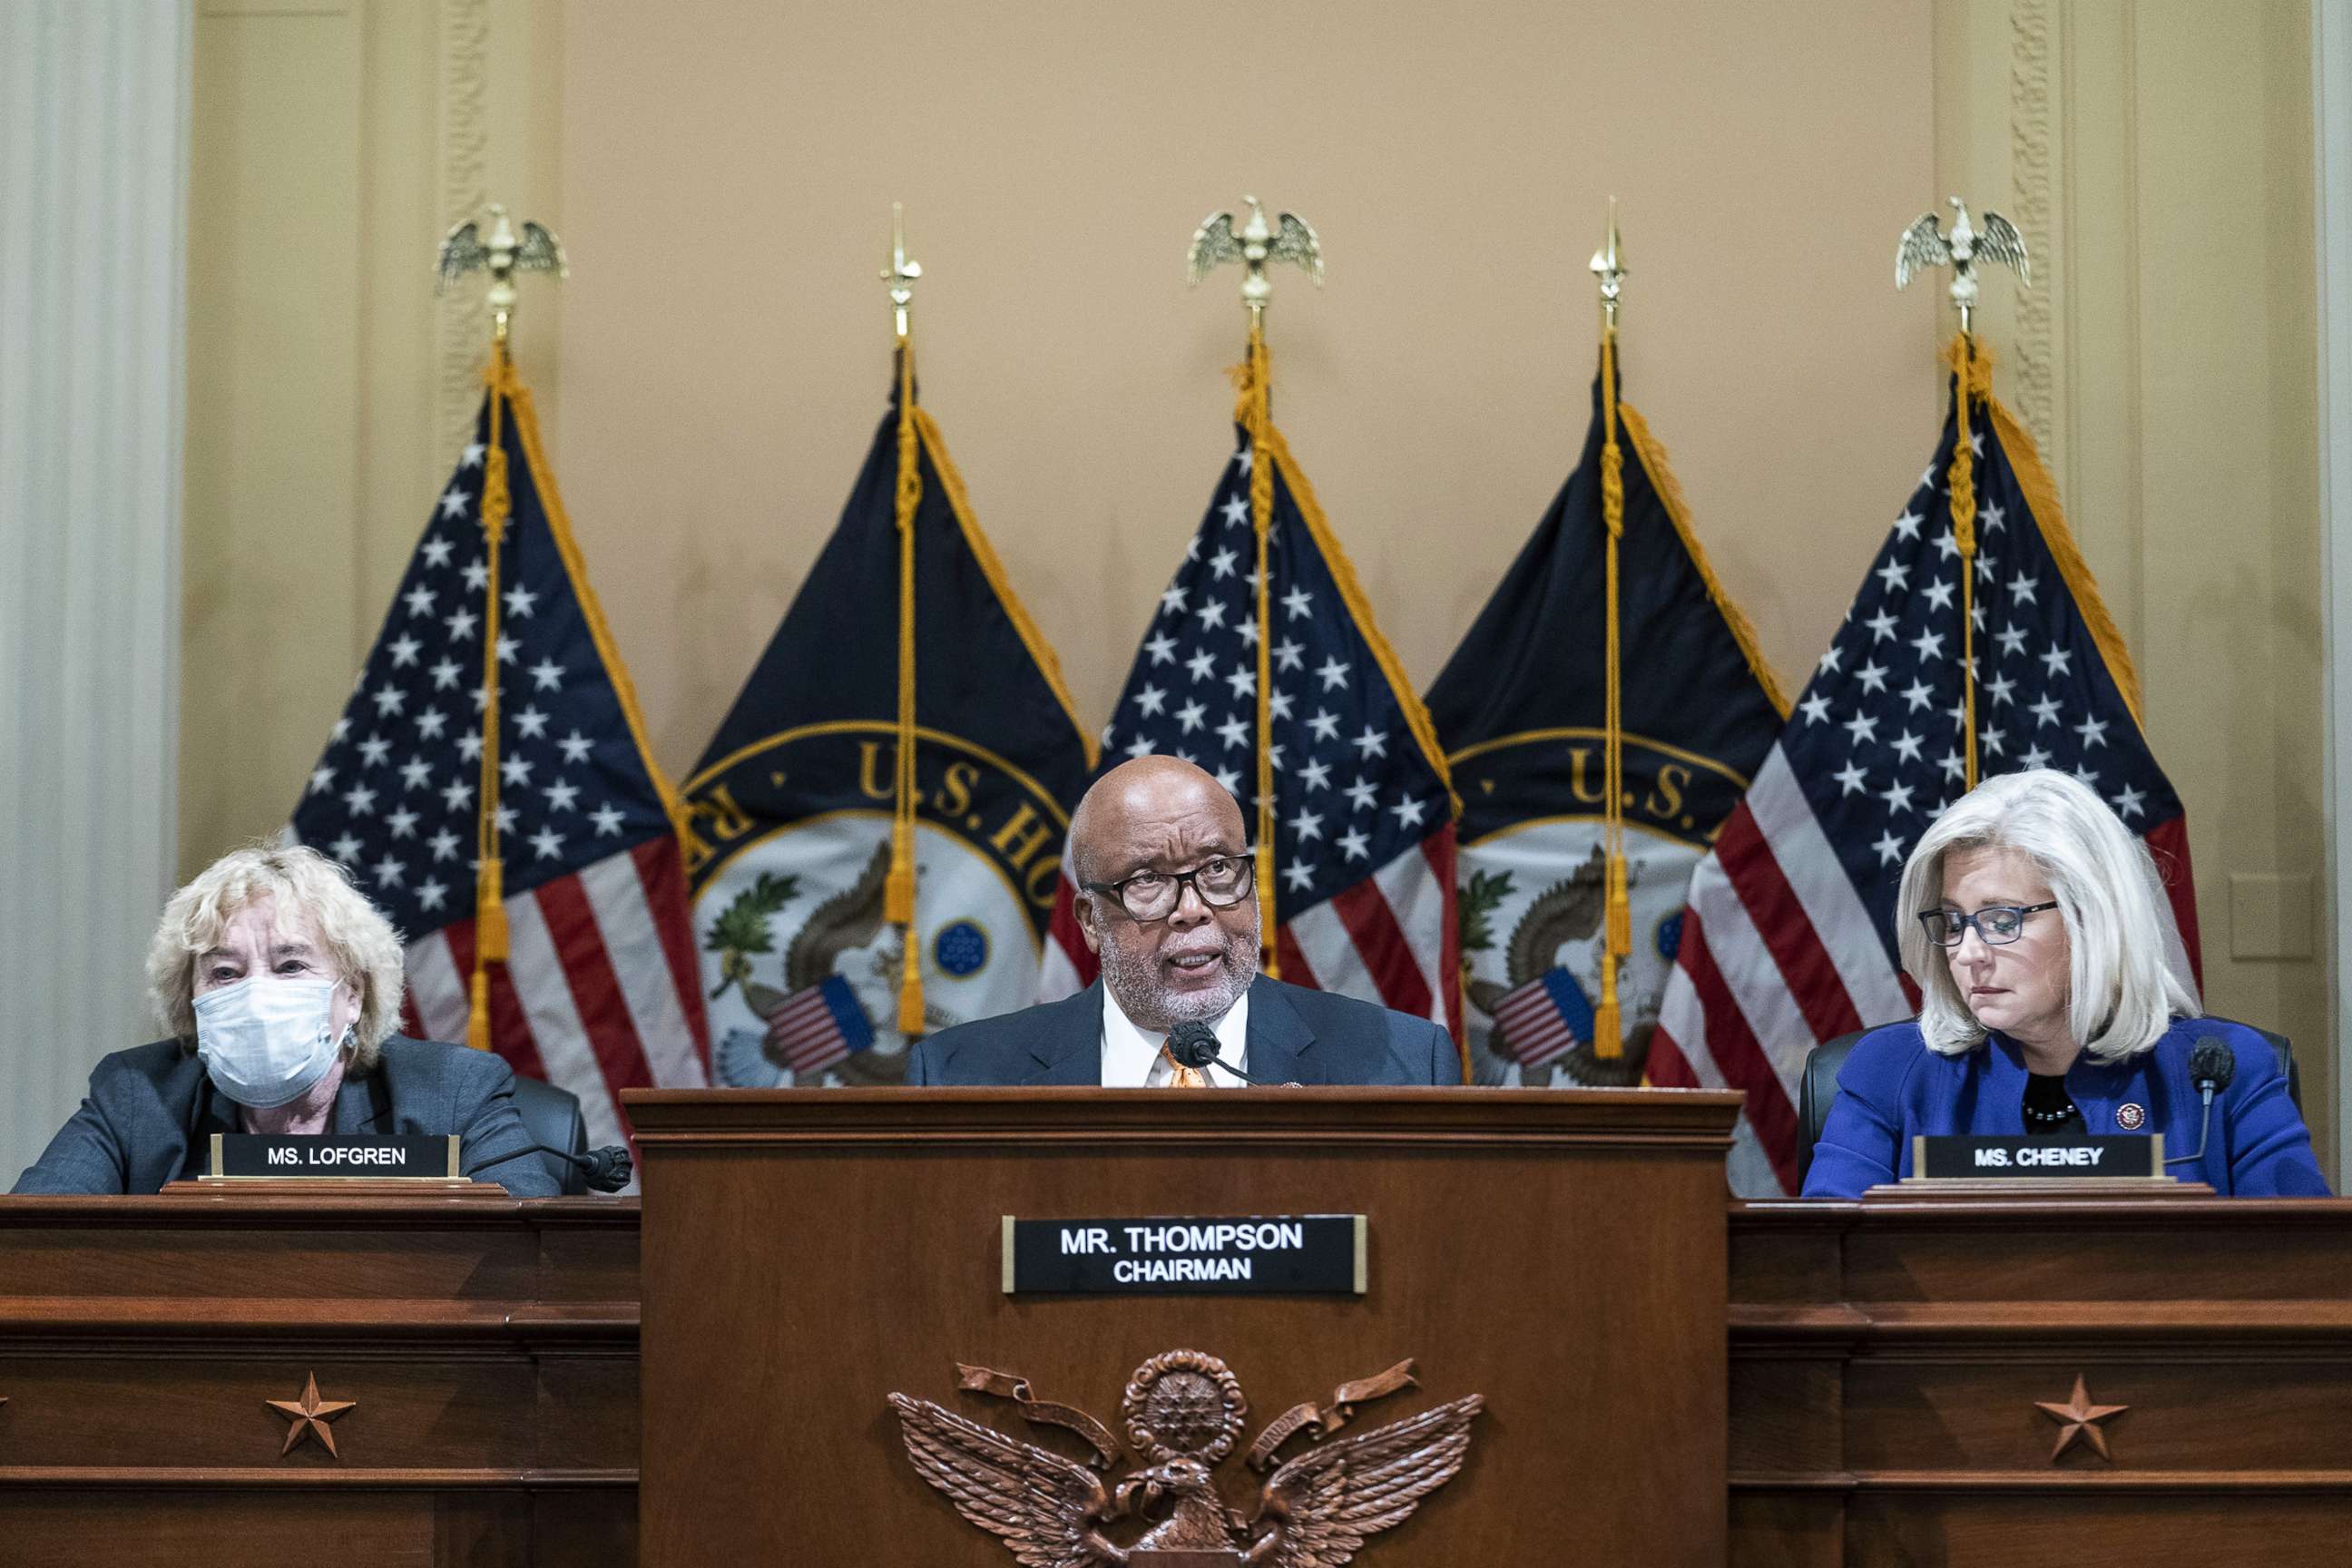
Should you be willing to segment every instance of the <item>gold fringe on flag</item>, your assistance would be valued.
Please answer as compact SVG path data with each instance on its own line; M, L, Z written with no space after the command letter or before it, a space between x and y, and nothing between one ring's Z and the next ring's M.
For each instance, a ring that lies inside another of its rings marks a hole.
M1269 979L1280 979L1274 886L1275 804L1272 750L1269 529L1272 521L1274 459L1270 440L1270 366L1259 312L1252 312L1247 363L1243 373L1239 418L1247 432L1250 445L1250 500L1255 550L1256 684L1256 816L1255 885L1261 921L1261 968Z
M502 862L499 835L500 685L498 647L500 634L502 539L512 507L503 437L505 405L513 387L513 372L507 344L502 338L496 343L488 374L488 441L479 515L485 539L487 583L484 630L485 661L479 806L478 817L478 882L467 1045L486 1052L493 1047L489 998L489 964L508 962L509 937L502 891Z
M916 519L921 495L918 425L915 416L911 340L902 336L898 347L899 365L896 518L899 551L898 652L896 774L891 861L885 886L885 919L901 926L903 957L898 1005L898 1030L910 1036L922 1033L926 1025L919 936L916 925L915 812L917 804L916 748Z

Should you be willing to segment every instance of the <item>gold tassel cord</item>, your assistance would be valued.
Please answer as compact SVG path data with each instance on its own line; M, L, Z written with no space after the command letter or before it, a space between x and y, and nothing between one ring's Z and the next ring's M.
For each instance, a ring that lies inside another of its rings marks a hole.
M911 339L900 339L895 507L899 557L898 707L896 745L896 775L891 860L885 886L885 919L901 927L903 940L898 1018L898 1032L910 1036L924 1032L925 1014L916 911L915 817L917 802L916 746L916 519L921 495L918 425L915 416Z
M1971 791L1978 784L1979 768L1977 739L1976 674L1974 668L1972 583L1977 544L1969 405L1976 348L1971 335L1965 332L1954 336L1949 352L1955 383L1956 447L1948 475L1950 512L1960 566L1961 652L1964 741L1964 786Z
M1255 880L1261 923L1262 968L1269 979L1279 979L1274 857L1276 827L1272 752L1270 584L1269 542L1276 456L1270 439L1270 365L1259 316L1253 311L1242 404L1250 452L1250 500L1255 552L1256 683L1256 821Z
M485 645L480 783L478 821L478 876L473 964L469 985L468 1047L486 1051L492 1047L488 965L508 961L509 947L499 833L500 686L498 647L501 625L502 539L512 507L503 436L505 404L513 388L512 367L504 340L495 345L490 371L485 477L478 512L484 535L487 580L483 633Z
M1595 1014L1594 1051L1598 1059L1616 1060L1624 1053L1618 971L1631 952L1631 921L1623 840L1622 731L1621 647L1620 546L1623 531L1622 452L1618 438L1615 329L1607 325L1601 335L1601 368L1604 439L1601 454L1601 494L1605 540L1605 586L1604 847L1606 858L1605 927L1599 1005Z

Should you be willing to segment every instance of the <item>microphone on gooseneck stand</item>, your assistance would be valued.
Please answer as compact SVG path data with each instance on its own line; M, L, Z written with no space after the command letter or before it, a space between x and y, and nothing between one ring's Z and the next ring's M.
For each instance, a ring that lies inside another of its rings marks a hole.
M2201 1161L2209 1140L2212 1103L2217 1092L2227 1089L2234 1077L2234 1058L2228 1046L2220 1038L2210 1035L2200 1037L2191 1048L2189 1068L2191 1082L2200 1092L2203 1110L2199 1148L2191 1154L2166 1159L2167 1165Z
M1168 1034L1166 1045L1171 1058L1181 1066L1202 1071L1213 1065L1255 1087L1275 1087L1265 1080L1254 1078L1239 1068L1219 1058L1219 1043L1213 1031L1208 1025L1198 1021L1187 1021L1177 1025Z
M626 1146L609 1146L592 1150L584 1156L543 1145L530 1145L524 1152L549 1154L563 1161L582 1172L587 1186L594 1192L617 1193L626 1186L633 1175L633 1162Z

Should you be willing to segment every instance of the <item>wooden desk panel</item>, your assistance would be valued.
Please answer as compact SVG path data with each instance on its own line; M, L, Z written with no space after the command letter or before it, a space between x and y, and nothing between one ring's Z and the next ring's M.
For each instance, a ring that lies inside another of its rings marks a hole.
M1254 1429L1287 1406L1412 1356L1422 1388L1363 1409L1352 1432L1474 1392L1486 1395L1464 1470L1399 1529L1363 1549L1369 1568L1475 1563L1629 1563L1715 1568L1724 1555L1723 1156L1737 1100L1726 1095L1433 1090L1164 1091L1149 1096L1062 1089L631 1094L646 1190L645 1563L1003 1564L1010 1554L930 1490L907 1458L885 1395L899 1390L1029 1437L1011 1406L955 1393L955 1362L981 1363L1028 1377L1041 1398L1076 1405L1113 1424L1129 1373L1152 1354L1184 1347L1222 1357L1243 1382ZM1360 1299L1264 1296L1007 1298L1000 1289L1000 1218L1336 1213L1370 1215L1370 1292ZM1249 1510L1257 1486L1233 1462L1222 1472L1226 1502Z
M2074 1200L1734 1204L1729 1226L1731 1562L1802 1565L2052 1560L2054 1541L2070 1561L2159 1565L2253 1560L2304 1561L2321 1541L2338 1557L2352 1536L2352 1202L2157 1197L2119 1203ZM2078 1373L2093 1404L2130 1406L2104 1423L2108 1458L2081 1439L2053 1458L2062 1426L2037 1405L2068 1402Z
M487 1564L625 1563L634 1556L637 1442L637 1210L635 1202L278 1194L245 1189L145 1198L5 1198L0 1207L0 1528L7 1563L226 1564L329 1553L343 1562ZM289 1421L264 1402L297 1399L315 1373L321 1399L359 1402L331 1424L337 1455L312 1437L282 1453Z

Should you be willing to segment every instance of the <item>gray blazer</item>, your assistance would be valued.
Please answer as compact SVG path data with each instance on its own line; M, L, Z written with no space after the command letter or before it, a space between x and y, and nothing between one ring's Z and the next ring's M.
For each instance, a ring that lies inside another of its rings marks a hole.
M1444 1029L1429 1021L1364 1002L1260 977L1250 986L1245 1068L1253 1078L1278 1084L1414 1086L1460 1084L1460 1058ZM1103 1005L1100 979L1084 992L1057 1002L952 1027L920 1040L909 1056L907 1080L910 1085L1100 1085Z
M174 1039L110 1054L95 1067L84 1102L12 1189L16 1194L154 1194L168 1181L200 1174L208 1160L211 1133L237 1131L236 1107L215 1091L197 1055ZM557 1196L556 1185L543 1161L524 1152L530 1141L512 1100L514 1075L502 1059L464 1047L394 1036L385 1040L379 1067L364 1076L346 1078L335 1103L331 1131L339 1135L461 1135L461 1169L474 1179L498 1183L517 1197Z

